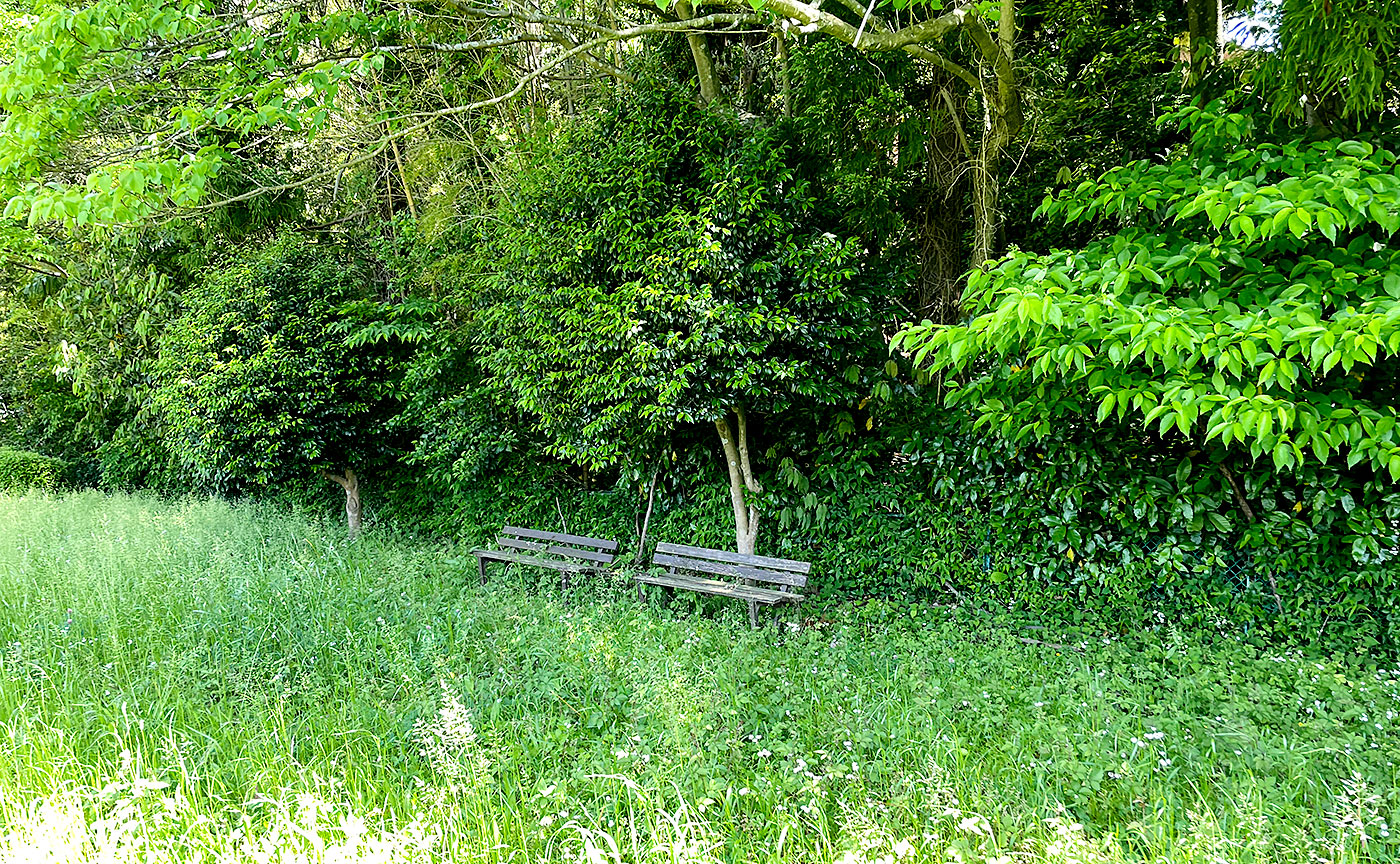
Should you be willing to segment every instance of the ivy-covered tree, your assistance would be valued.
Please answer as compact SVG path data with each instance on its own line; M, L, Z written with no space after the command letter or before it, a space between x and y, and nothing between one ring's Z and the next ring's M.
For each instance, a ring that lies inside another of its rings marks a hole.
M683 95L663 89L644 93L551 149L525 172L492 248L495 297L484 313L486 364L518 408L535 417L554 454L592 466L612 465L663 448L673 430L687 424L713 424L724 452L740 552L752 553L758 535L760 486L753 446L753 420L798 405L828 405L857 399L864 366L884 348L870 322L877 317L874 279L857 237L837 235L813 219L819 197L777 131L698 107Z
M174 456L214 489L234 490L285 483L314 471L344 487L349 531L356 534L361 524L360 480L356 470L386 449L383 428L395 405L392 382L397 364L390 343L366 342L353 347L347 341L347 307L368 296L372 285L368 268L342 246L314 243L300 235L286 231L265 247L244 249L230 261L211 269L204 281L185 294L185 312L164 333L153 402L168 432L168 444Z

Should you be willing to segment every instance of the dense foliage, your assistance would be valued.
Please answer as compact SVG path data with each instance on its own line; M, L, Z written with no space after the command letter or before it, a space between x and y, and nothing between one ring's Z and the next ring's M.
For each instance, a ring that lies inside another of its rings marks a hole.
M956 401L971 400L1008 437L1042 436L1069 416L1133 416L1206 444L1235 442L1253 458L1268 456L1280 471L1339 455L1400 480L1400 440L1393 439L1396 394L1388 360L1400 351L1400 253L1389 242L1400 226L1400 180L1395 153L1371 144L1344 140L1278 143L1256 140L1249 115L1225 112L1219 105L1186 113L1194 127L1190 156L1162 165L1138 162L1047 201L1041 212L1068 221L1126 221L1130 226L1074 252L1011 256L998 268L973 275L966 298L972 318L957 327L910 329L902 344L933 369L961 371L986 354L1005 359L1006 371L957 388ZM992 392L990 379L1007 376L1027 383ZM1053 391L1035 389L1043 379L1057 382Z
M536 418L552 452L595 468L666 447L673 432L684 424L713 423L741 404L755 414L852 402L860 397L862 372L884 351L878 333L868 327L887 288L857 238L820 221L818 194L777 129L750 128L698 108L683 94L660 92L611 112L599 126L582 130L519 178L494 247L499 268L484 312L486 364L519 409Z
M983 0L954 3L664 3L622 8L535 3L330 7L107 0L89 4L5 5L0 25L0 441L62 459L79 485L268 497L324 508L342 485L348 519L476 541L503 521L609 533L634 550L650 511L653 537L814 560L814 616L856 596L1093 621L1108 631L1130 630L1161 616L1242 634L1393 647L1400 450L1394 394L1397 307L1396 4L1311 0L1224 6L1204 0Z
M1116 437L1134 434L1176 469L1174 485L1195 493L1176 514L1187 531L1214 530L1268 561L1273 570L1335 582L1342 605L1351 606L1393 589L1400 450L1396 429L1395 354L1400 348L1400 263L1390 241L1400 226L1400 183L1394 154L1378 144L1338 139L1275 141L1256 130L1253 116L1214 105L1181 113L1193 137L1185 154L1165 164L1136 162L1046 201L1041 210L1054 219L1125 226L1079 249L1042 254L1016 253L970 280L968 321L956 326L912 328L899 342L917 362L952 377L948 401L974 409L980 426L1022 446L1064 451L1066 441L1098 423ZM1149 499L1131 495L1117 509L1139 518L1153 509ZM1290 605L1310 602L1291 578L1280 588ZM1090 559L1099 551L1092 541L1077 552Z
M323 250L296 235L286 235L229 266L214 268L204 282L185 294L186 311L168 327L152 398L153 409L161 414L171 454L212 489L230 489L278 482L320 468L354 467L385 446L375 429L389 392L385 375L388 359L371 351L349 349L339 332L344 304L364 298L369 288L366 270L343 250Z

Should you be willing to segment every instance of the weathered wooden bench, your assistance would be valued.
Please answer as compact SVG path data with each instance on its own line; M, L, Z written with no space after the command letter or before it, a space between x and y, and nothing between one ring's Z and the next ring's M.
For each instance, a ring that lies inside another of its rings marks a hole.
M806 586L810 563L778 558L750 555L683 545L659 543L652 558L652 564L668 568L666 575L636 574L639 600L642 596L642 585L655 585L694 592L735 598L747 601L751 626L757 627L757 608L759 604L770 606L782 603L800 603L804 597L797 591ZM754 583L764 583L765 588Z
M472 554L476 557L481 581L485 583L487 576L487 562L494 561L553 569L561 572L561 586L567 588L569 576L576 574L600 570L612 564L618 549L618 542L610 540L522 528L506 525L496 541L497 548L473 550Z

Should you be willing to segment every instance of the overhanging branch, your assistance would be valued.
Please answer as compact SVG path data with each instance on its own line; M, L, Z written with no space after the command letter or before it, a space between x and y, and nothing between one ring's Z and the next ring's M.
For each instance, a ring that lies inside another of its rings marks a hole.
M595 28L606 32L561 53L535 69L521 76L510 90L495 96L464 105L453 106L433 111L401 115L398 119L417 120L410 125L386 133L369 149L330 170L317 172L292 182L258 187L237 195L190 208L191 212L203 212L265 195L301 188L331 177L349 168L358 166L379 157L396 141L427 129L436 121L475 111L505 102L521 94L527 86L573 58L593 51L612 42L640 37L649 33L686 32L723 27L732 28L763 23L761 16L749 13L717 13L676 22L658 22L621 29Z

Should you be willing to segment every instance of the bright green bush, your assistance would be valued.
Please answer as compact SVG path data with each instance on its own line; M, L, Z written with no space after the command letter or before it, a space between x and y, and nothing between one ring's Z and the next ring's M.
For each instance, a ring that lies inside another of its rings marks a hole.
M64 482L67 467L62 460L29 452L0 447L0 493L22 493L30 490L57 491Z
M212 489L237 490L283 482L321 468L357 468L383 445L374 432L384 416L387 395L383 371L389 360L379 350L350 348L337 328L344 319L343 305L365 297L371 282L368 272L349 251L332 244L317 244L289 231L261 247L244 249L234 259L209 272L204 282L186 293L186 310L164 336L152 402L165 423L170 450Z
M988 508L990 519L1013 534L1036 532L1060 560L1016 553L1016 568L1070 577L1077 593L1133 596L1140 584L1178 595L1196 592L1184 571L1231 569L1243 558L1261 565L1255 581L1282 621L1318 633L1332 620L1384 619L1400 586L1400 414L1396 410L1400 341L1400 257L1394 240L1400 227L1400 161L1393 138L1376 134L1366 141L1299 137L1268 127L1256 108L1220 101L1171 115L1191 140L1165 162L1139 161L1047 198L1040 212L1055 223L1109 233L1075 248L1040 254L1017 250L969 279L965 321L947 326L926 321L895 338L895 349L947 382L948 404L973 416L983 461L937 477L963 495L970 479L1001 473L999 496L1018 485L1044 508ZM948 436L930 433L926 456L948 468L961 459ZM1144 577L1120 578L1146 563Z

